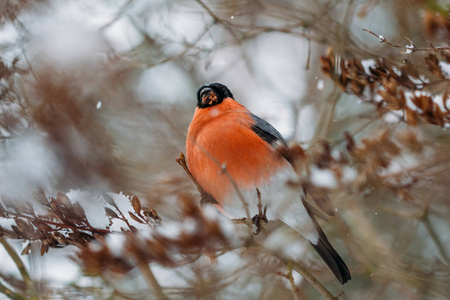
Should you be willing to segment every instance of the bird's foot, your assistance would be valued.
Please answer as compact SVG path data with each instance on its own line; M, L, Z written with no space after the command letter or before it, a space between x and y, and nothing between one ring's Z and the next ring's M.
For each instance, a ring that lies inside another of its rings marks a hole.
M256 235L260 233L263 227L264 222L265 223L268 223L268 220L266 214L267 210L267 206L265 206L263 212L260 206L259 209L259 213L255 215L252 219L253 224L257 227L256 231L254 234Z

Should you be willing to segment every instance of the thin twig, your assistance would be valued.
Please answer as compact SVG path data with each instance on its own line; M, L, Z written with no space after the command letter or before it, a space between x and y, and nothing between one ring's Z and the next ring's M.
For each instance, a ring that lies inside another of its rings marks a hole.
M310 70L310 66L311 54L311 39L309 38L307 38L308 46L307 59L306 63L305 70Z
M199 192L200 193L202 194L206 192L204 190L192 174L189 169L186 162L185 155L182 153L181 152L179 156L176 160L177 163L183 168L194 184Z
M237 224L241 224L245 225L248 224L248 220L246 218L242 218L240 219L231 219L232 223Z
M294 279L292 275L292 264L293 263L289 262L287 264L287 271L286 278L288 279L291 286L292 292L292 294L294 298L294 300L299 300L298 293L297 295L296 288L297 288L295 284Z
M379 35L371 31L366 29L362 29L362 30L371 34L375 36L379 39L380 43L384 43L393 47L406 50L406 54L419 51L441 51L450 50L450 47L433 47L435 46L424 48L417 48L409 38L405 37L410 43L410 45L408 46L402 46L394 44L387 40L383 35Z
M3 246L17 267L28 290L30 291L31 295L30 299L39 299L38 293L36 287L29 274L23 262L19 256L11 246L6 240L4 237L0 237L0 242Z
M284 264L290 268L291 268L297 272L309 282L321 295L325 297L325 299L332 300L337 300L338 298L334 296L315 278L305 267L298 263L294 261L285 259L284 261L283 259Z

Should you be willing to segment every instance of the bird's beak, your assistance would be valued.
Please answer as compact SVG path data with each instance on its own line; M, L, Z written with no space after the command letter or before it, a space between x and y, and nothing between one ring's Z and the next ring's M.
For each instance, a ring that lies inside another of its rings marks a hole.
M211 91L204 93L201 97L202 101L202 105L207 105L205 104L211 105L215 102L217 101L217 97L215 93Z

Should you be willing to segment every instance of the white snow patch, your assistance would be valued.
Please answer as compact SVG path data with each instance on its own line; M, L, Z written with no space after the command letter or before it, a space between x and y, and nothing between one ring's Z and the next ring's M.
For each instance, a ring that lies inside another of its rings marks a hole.
M406 49L405 54L409 54L412 53L412 49L413 49L415 48L413 44L409 44L411 45L406 45L407 51Z
M1 227L8 230L12 230L11 226L16 224L15 220L13 219L0 218L0 227Z
M325 169L320 169L316 167L311 167L310 172L310 179L313 184L318 187L321 187L332 188L336 187L337 183L335 175L331 170Z
M396 68L398 67L393 66L392 69L394 73L398 76L401 76L402 74L400 70L401 69Z
M408 77L415 85L422 86L424 82L429 82L429 80L427 80L422 74L420 78L418 78L408 75ZM425 80L421 79L424 78Z
M429 93L424 91L412 91L414 92L409 91L405 91L404 93L406 101L407 106L413 111L417 111L419 114L423 113L423 111L415 105L413 101L411 99L414 97L424 96L428 96L432 97L433 96Z
M397 123L401 121L403 117L404 113L402 110L398 110L400 111L390 111L384 114L383 117L384 121L387 123Z
M364 59L366 60L362 60L361 63L363 67L366 74L371 74L371 73L369 69L370 66L373 70L377 65L376 60L372 59Z
M441 69L444 74L443 74L446 78L450 78L450 64L444 61L440 61L440 63L439 64Z
M428 83L430 82L428 78L426 78L422 73L421 75L420 73L419 78L423 83ZM410 76L408 76L411 80L416 79ZM421 82L420 84L422 84Z
M78 202L84 209L88 220L91 225L96 228L105 229L110 223L109 217L106 214L105 207L107 207L114 211L119 216L121 216L119 211L113 206L112 206L105 201L102 195L92 193L87 191L75 190L71 190L66 194L72 202ZM140 223L135 221L130 217L129 212L135 213L129 197L121 193L120 194L112 193L105 193L110 196L111 196L119 209L126 219L128 220L129 224L143 231L150 229L149 225ZM115 218L111 218L112 223L108 229L114 232L120 232L122 228L129 230L127 225L123 220Z
M36 136L20 136L14 140L4 148L5 150L0 153L0 193L4 196L19 200L23 200L30 199L30 193L37 185L41 185L44 189L50 186L53 178L57 177L60 171L54 155L44 142L44 140Z
M439 94L435 95L433 95L432 98L433 102L437 104L442 111L445 111L445 108L443 99L443 95Z
M376 95L375 93L374 100L374 101L378 103L382 101L383 99L383 97L377 93ZM382 87L380 87L380 90L384 90L384 88Z
M388 168L384 169L380 172L380 175L385 176L391 174L395 174L400 172L404 172L406 170L411 169L418 165L419 162L416 157L411 154L407 153L406 153L402 155L394 158L389 165Z
M343 178L342 176L342 181L345 183L353 182L356 178L358 173L357 172L355 169L347 166L346 166L342 168Z
M193 218L189 218L185 219L182 226L183 232L184 232L191 235L195 234L199 229L197 224L198 224L196 220Z
M114 256L118 257L122 257L123 255L124 246L126 241L126 237L122 233L119 233L115 234L110 234L106 236L106 243L108 247L111 251Z
M78 202L83 208L86 214L86 216L89 222L93 227L105 229L108 224L109 224L109 220L105 213L105 210L104 210L106 202L98 195L96 195L87 191L75 190L71 190L66 194L72 202Z
M164 222L163 226L158 226L157 228L157 232L161 234L161 235L170 239L177 239L180 234L183 230L183 226L182 223L170 222Z
M101 108L102 104L102 102L100 101L98 101L96 107L97 110Z
M0 31L0 44L4 45L5 44L10 44L16 42L19 36L19 33L16 28L13 24L8 22L1 26Z
M319 81L318 79L317 85L317 89L319 90L323 90L324 86L324 81L325 80L321 79Z

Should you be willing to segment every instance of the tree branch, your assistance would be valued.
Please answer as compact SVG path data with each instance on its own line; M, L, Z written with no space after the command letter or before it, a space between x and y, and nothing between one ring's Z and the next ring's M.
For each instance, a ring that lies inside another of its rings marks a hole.
M434 47L431 43L430 46L432 47L424 48L416 47L413 42L409 38L405 37L411 45L403 46L402 46L392 43L386 39L383 35L379 35L371 31L366 29L362 29L362 30L371 34L375 36L379 39L380 43L384 43L393 47L406 50L407 51L403 54L408 54L419 51L446 51L450 50L450 47Z
M28 290L30 291L31 295L30 299L39 299L38 293L36 287L29 274L23 262L19 256L11 246L6 240L4 237L0 237L0 242L3 246L17 267L21 275Z
M18 294L14 292L13 291L2 284L0 282L0 293L2 293L10 299L17 300L24 300L27 299Z

